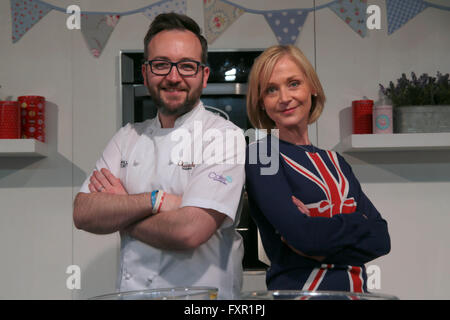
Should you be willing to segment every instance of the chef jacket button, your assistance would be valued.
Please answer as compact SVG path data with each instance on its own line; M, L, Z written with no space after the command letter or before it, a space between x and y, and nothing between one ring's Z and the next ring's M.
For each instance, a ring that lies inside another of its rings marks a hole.
M131 274L127 273L125 273L124 278L125 276L125 280L129 280L131 278Z

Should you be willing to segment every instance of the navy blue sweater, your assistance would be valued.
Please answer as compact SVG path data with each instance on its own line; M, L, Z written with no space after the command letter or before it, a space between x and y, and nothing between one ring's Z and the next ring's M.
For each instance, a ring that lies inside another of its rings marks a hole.
M264 248L271 262L267 275L268 289L305 289L304 283L311 280L312 274L322 267L327 269L328 275L319 280L323 282L319 290L332 290L353 291L349 283L349 271L353 265L361 272L362 281L366 279L364 264L390 251L390 240L386 222L364 193L349 164L336 152L324 150L311 146L297 146L270 136L248 146L246 166L246 189L248 193L251 215L258 227ZM310 209L310 217L300 212L291 200L294 195ZM320 261L300 255L289 246L308 256L321 256L326 258ZM269 164L261 154L270 156L271 160ZM278 170L272 170L278 164Z

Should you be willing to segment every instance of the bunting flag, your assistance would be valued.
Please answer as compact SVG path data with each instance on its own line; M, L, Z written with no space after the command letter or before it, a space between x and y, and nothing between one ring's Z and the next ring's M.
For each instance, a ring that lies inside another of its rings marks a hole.
M205 30L207 34L207 39L210 44L227 29L238 17L244 13L258 14L263 15L274 33L279 44L294 44L298 37L305 22L308 13L327 8L331 10L349 26L354 31L364 39L367 35L367 11L368 5L367 0L333 0L327 3L309 8L305 8L278 10L259 10L246 8L239 4L237 0L204 0L205 24ZM388 20L388 34L390 35L408 21L413 18L427 7L431 7L442 10L450 11L450 6L438 5L425 0L386 0L386 8ZM232 12L239 12L234 17Z
M330 5L330 9L358 34L363 38L366 36L367 32L366 20L367 0L340 0ZM396 2L401 2L400 0Z
M120 18L119 15L91 14L81 14L81 31L87 45L91 53L95 57L99 57L109 38Z
M204 0L204 29L205 37L209 44L213 42L236 20L242 15L245 11L237 7L224 2L219 0Z
M427 8L428 6L424 1L420 0L405 0L401 1L393 0L386 0L387 13L388 27L388 34L390 35L400 28L410 20Z
M81 31L84 39L92 55L96 58L100 56L120 18L124 16L138 13L142 13L152 20L160 13L176 12L182 14L186 14L186 0L161 0L152 4L142 8L121 13L115 12L89 12L81 11L80 20ZM67 14L66 8L58 7L41 0L10 0L11 5L12 29L12 40L14 44L21 39L25 33L47 14L52 10L58 11Z
M10 0L11 8L12 34L12 38L13 44L20 40L27 31L28 31L50 11L51 11L51 8L33 0Z
M330 2L309 8L305 8L278 10L259 10L246 8L236 3L238 0L203 0L204 10L204 33L208 43L212 43L243 14L247 13L263 15L275 35L277 41L281 44L295 44L301 32L309 12L313 12L325 8L329 8L363 38L367 36L367 0L330 0ZM124 16L140 13L144 14L148 19L153 20L158 14L172 12L186 14L187 0L160 0L144 7L126 12L91 12L81 11L81 31L91 53L95 58L100 56L120 18ZM11 10L12 32L11 38L13 43L17 42L48 13L53 10L67 14L66 8L56 6L43 0L10 0ZM392 34L428 7L443 10L450 11L450 6L439 5L425 0L386 0L386 7L388 27L388 35Z
M270 26L276 37L279 44L287 45L288 44L294 44L296 41L307 17L309 11L293 10L287 10L283 11L270 11L264 14L264 16Z
M148 19L152 21L156 16L162 13L174 12L177 13L182 14L186 14L187 8L186 4L186 0L169 0L169 1L153 5L150 7L146 8L144 12L143 13Z

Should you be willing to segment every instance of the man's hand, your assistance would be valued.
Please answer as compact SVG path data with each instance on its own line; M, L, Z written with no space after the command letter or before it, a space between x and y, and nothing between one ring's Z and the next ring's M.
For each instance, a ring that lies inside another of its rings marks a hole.
M182 197L176 195L170 194L166 192L161 206L160 212L164 212L171 211L179 209L182 201Z
M103 168L99 171L95 170L91 176L90 180L89 189L91 193L101 192L106 193L120 195L128 195L128 193L123 185L120 180L113 175L107 168Z

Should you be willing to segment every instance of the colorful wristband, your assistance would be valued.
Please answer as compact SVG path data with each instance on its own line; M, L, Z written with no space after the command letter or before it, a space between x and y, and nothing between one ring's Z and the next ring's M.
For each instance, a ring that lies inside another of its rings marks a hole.
M165 196L166 193L163 191L161 191L161 195L162 193L159 205L157 211L157 213L159 213L161 209Z
M156 190L155 199L154 204L152 198L152 213L159 213L161 209L164 197L165 196L165 192L161 190Z
M156 203L157 195L159 192L159 190L153 190L151 194L151 201L152 209L152 213L156 213L156 209L155 207Z

